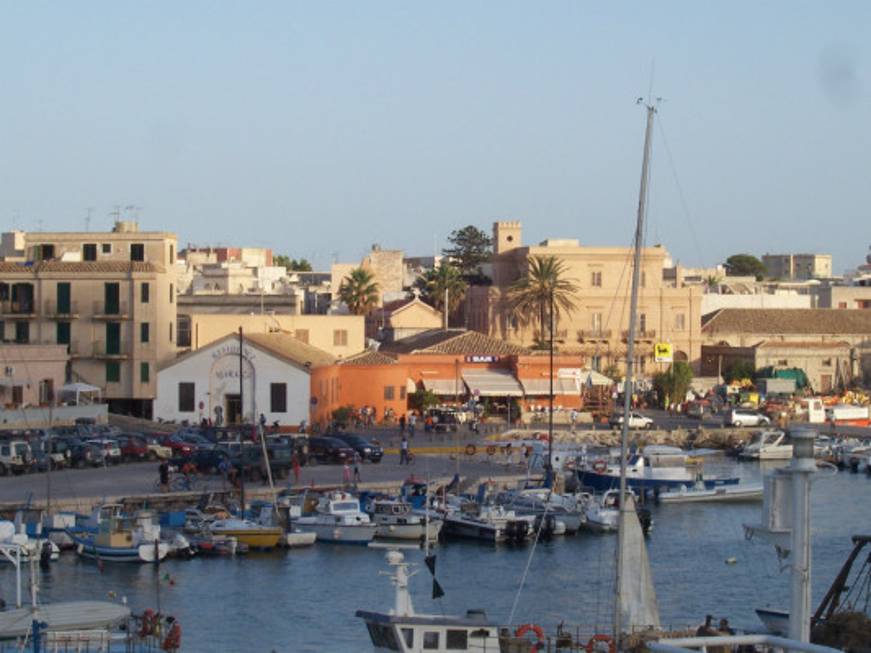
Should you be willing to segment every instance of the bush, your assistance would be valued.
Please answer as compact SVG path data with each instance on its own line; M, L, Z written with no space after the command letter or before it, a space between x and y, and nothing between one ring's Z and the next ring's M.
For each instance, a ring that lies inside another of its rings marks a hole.
M333 421L335 425L344 428L348 426L352 419L352 418L356 411L352 406L343 406L333 410L332 415Z
M663 408L667 408L669 403L682 403L685 399L686 395L689 390L693 376L691 367L686 362L676 362L669 366L667 371L654 376L653 383Z

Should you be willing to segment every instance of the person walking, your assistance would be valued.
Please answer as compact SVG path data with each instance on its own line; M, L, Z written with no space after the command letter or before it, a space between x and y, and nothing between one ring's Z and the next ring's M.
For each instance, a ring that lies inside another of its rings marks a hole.
M571 431L573 433L575 432L576 424L578 416L577 410L573 408L570 413Z
M300 463L298 453L294 452L291 459L291 463L294 479L294 484L299 486L300 478L300 474L301 470L300 467Z
M408 456L408 441L407 437L403 434L402 439L400 445L400 465L409 463Z
M406 418L405 414L404 414L399 417L399 423L400 433L404 435L405 434L406 422Z
M343 484L345 488L350 487L351 483L351 469L347 460L346 460L343 467Z
M360 481L361 483L361 477L359 468L361 460L361 455L356 450L354 456L353 477L353 481L355 488Z
M417 417L416 411L412 411L408 418L408 425L409 435L412 440L414 435Z
M163 493L167 493L169 490L169 465L168 461L164 460L159 466L159 481L160 491Z

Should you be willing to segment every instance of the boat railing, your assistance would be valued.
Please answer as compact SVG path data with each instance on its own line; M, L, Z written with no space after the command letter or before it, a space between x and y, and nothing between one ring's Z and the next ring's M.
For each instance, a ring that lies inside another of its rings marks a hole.
M778 650L806 653L840 653L839 650L825 646L798 641L766 634L758 634L756 635L734 635L676 638L647 643L647 648L654 653L697 653L698 649L707 650L714 646L723 647L762 646Z

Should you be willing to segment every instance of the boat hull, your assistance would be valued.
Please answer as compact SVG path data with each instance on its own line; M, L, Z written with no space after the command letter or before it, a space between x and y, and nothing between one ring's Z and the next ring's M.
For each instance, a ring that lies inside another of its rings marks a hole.
M323 524L314 522L306 523L304 517L297 521L297 526L301 531L316 534L317 540L321 542L366 545L374 539L377 525L371 523L349 524Z
M316 542L317 536L314 532L293 531L285 534L285 545L289 548L299 548L313 545Z
M107 562L119 562L150 563L164 559L168 555L169 547L166 543L162 542L157 545L151 544L142 544L130 547L108 547L95 545L92 539L70 534L75 546L76 553L82 557Z
M693 489L682 491L660 493L658 500L662 503L687 503L710 502L738 502L761 501L763 497L763 486L760 484L746 487L732 486L724 486L708 490L699 490Z
M644 492L659 492L673 490L678 490L682 487L691 488L695 483L695 479L676 479L649 477L628 477L626 481L627 487L637 493ZM581 486L591 488L597 492L602 492L618 488L620 483L619 475L602 474L588 470L578 470L578 481ZM704 479L705 489L713 489L720 486L737 485L740 479L736 478L720 478Z
M389 523L376 524L375 537L383 539L394 540L403 540L422 541L424 537L425 529L430 541L437 540L442 527L442 522L433 520L429 524L427 529L424 523L414 524L387 524Z
M252 549L271 549L277 546L283 534L283 529L276 527L265 527L257 529L212 529L213 534L221 536L235 538L238 542L243 544Z

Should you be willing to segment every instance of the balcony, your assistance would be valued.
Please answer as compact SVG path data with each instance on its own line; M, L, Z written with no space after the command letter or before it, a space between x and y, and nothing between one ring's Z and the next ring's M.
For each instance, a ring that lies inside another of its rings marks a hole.
M113 320L130 319L126 302L120 302L114 305L108 305L103 301L96 300L93 304L93 319Z
M54 300L46 300L44 304L44 317L48 319L75 319L79 317L78 303L75 301L68 302L65 306L59 306Z
M3 300L0 304L0 313L5 316L13 316L21 318L36 318L36 307L34 303L30 301L19 301Z
M647 341L654 341L656 338L656 330L644 330L638 329L635 334L636 340ZM625 329L622 333L622 337L623 341L627 341L629 336L629 331Z
M608 329L590 329L588 330L580 330L577 332L578 340L582 342L593 341L609 341L612 335L612 330Z
M128 353L122 353L121 348L107 348L105 341L98 340L93 343L92 354L93 358L112 360L124 360L128 358Z

